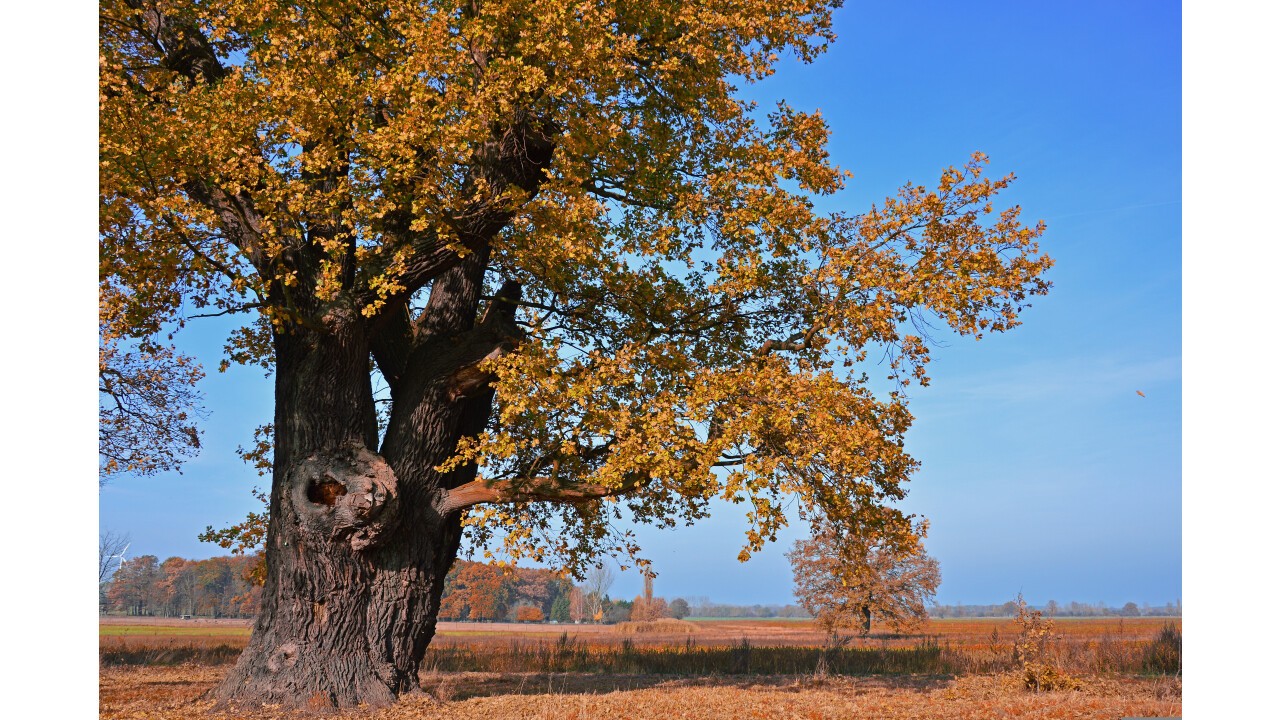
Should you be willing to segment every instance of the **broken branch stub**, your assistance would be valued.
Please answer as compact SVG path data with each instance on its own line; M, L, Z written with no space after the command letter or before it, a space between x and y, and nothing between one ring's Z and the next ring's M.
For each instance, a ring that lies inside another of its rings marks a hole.
M333 542L348 542L353 549L358 551L374 546L390 532L398 518L398 484L393 471L383 458L362 446L352 446L331 454L314 454L297 463L289 474L291 504L299 523L304 541L310 546L321 549Z

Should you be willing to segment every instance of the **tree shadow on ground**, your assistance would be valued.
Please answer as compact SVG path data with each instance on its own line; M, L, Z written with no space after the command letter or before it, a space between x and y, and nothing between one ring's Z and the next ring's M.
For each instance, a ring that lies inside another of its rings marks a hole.
M950 675L899 675L843 676L829 675L725 676L619 675L599 673L519 673L430 671L420 674L421 688L441 701L458 701L472 698L508 695L593 694L660 688L680 688L701 687L800 692L821 688L842 690L856 695L872 691L892 690L922 693L949 687L956 677Z

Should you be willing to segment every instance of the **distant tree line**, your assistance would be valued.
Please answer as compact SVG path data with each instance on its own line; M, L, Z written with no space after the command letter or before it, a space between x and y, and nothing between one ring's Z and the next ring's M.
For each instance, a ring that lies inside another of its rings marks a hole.
M1083 603L1074 601L1064 604L1052 600L1036 609L1051 617L1180 617L1182 612L1181 600L1169 602L1162 606L1152 606L1146 603L1139 605L1134 602L1129 602L1120 607L1108 606L1104 603ZM934 618L1000 617L1014 617L1018 615L1018 607L1016 601L1009 601L1002 604L980 605L932 605L929 610L929 615Z
M447 577L439 615L442 620L583 623L610 623L667 618L807 618L811 615L799 605L738 605L714 603L705 597L667 599L653 595L652 577L646 579L644 593L631 600L614 599L607 593L614 579L608 570L596 569L579 586L551 570L503 567L486 563L457 560ZM247 618L259 612L263 566L259 555L222 556L199 561L173 557L161 562L152 554L120 561L108 580L100 585L100 605L103 612L143 616L175 617L184 616ZM1119 607L1071 601L1062 605L1053 600L1038 608L1050 617L1116 617L1181 616L1181 600L1156 606L1131 602ZM933 618L1016 617L1018 604L1011 601L999 605L931 605L928 613Z
M441 620L483 622L613 623L693 616L723 618L809 617L800 606L714 604L705 598L669 600L653 594L653 578L646 578L644 593L631 600L612 598L608 592L615 578L606 568L595 568L577 585L552 570L505 567L487 563L457 560L446 578L440 613ZM103 612L140 616L175 617L186 616L248 618L258 613L264 571L260 554L191 560L175 557L160 562L154 554L120 561L100 587L100 607Z
M763 605L759 604L749 605L739 605L715 603L704 597L694 597L689 600L690 606L690 616L705 618L794 618L803 619L811 617L810 613L800 606L795 604L780 605L776 604Z
M140 616L178 617L185 615L213 617L252 617L259 611L261 597L261 559L257 556L232 556L216 557L205 560L188 560L174 556L161 562L152 554L120 561L108 580L100 584L100 607L101 611Z
M797 605L738 605L711 603L707 598L669 600L653 594L652 577L646 580L644 593L631 600L612 598L608 592L613 582L612 572L596 568L578 585L551 570L503 567L487 563L457 560L446 578L440 613L441 620L484 622L504 621L521 622L599 623L610 624L634 620L681 619L688 616L719 618L806 618L810 615ZM152 554L120 561L100 587L101 612L139 616L176 617L184 616L251 618L259 611L263 570L260 554L194 560L172 557L161 562Z

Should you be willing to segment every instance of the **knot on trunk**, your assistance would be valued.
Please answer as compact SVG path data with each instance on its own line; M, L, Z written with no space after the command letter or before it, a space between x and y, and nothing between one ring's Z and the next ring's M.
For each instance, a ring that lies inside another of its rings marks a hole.
M294 643L287 643L277 647L275 651L270 654L267 661L267 668L270 672L275 673L287 668L291 668L297 664L299 654L297 645Z
M398 519L398 484L393 471L383 458L361 445L354 445L335 452L310 455L296 464L289 473L290 499L307 544L321 549L331 542L348 542L353 549L358 551L375 545L389 533Z

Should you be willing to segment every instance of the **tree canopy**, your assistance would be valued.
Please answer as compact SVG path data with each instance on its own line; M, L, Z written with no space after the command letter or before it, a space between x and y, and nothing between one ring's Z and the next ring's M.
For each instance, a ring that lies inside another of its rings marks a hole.
M932 599L940 582L938 562L926 554L921 541L925 534L925 524L919 521L916 525L915 539L908 543L888 542L843 534L830 524L822 523L811 538L797 540L788 557L792 564L798 600L828 632L834 634L841 628L859 628L864 635L870 631L873 615L896 629L912 629L928 618L926 606Z
M909 538L912 524L892 506L917 464L902 448L909 423L906 386L927 383L930 322L972 337L1013 327L1029 296L1044 293L1050 261L1036 245L1044 226L1022 224L1018 207L995 209L996 196L1013 178L988 179L982 154L942 172L935 186L911 184L859 214L816 212L812 197L837 193L850 175L829 161L823 117L781 102L765 110L741 98L740 86L770 74L784 53L809 62L830 43L833 3L804 0L673 3L470 1L420 3L103 0L101 8L101 272L132 335L151 339L195 314L248 313L247 323L228 340L228 361L273 364L271 336L348 319L363 327L377 388L393 407L412 405L414 349L445 336L463 371L452 376L459 397L482 385L493 390L493 412L459 442L441 470L478 466L477 480L450 491L479 542L499 536L509 554L583 566L583 559L603 549L635 551L630 537L613 529L623 516L662 526L703 517L712 498L750 503L744 558L776 535L791 497L860 535ZM449 324L459 312L498 332L461 334ZM877 396L868 373L890 375L897 389Z

